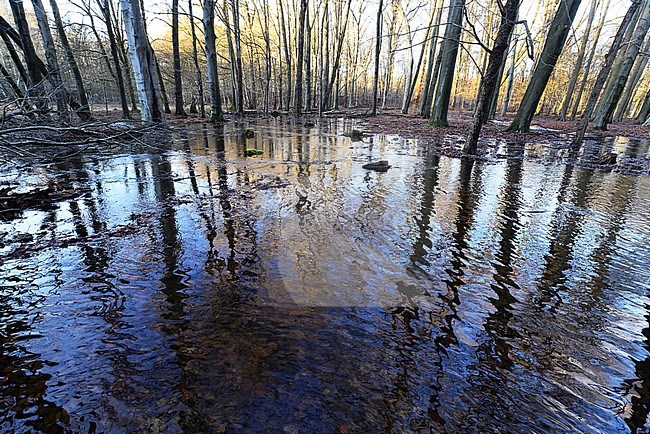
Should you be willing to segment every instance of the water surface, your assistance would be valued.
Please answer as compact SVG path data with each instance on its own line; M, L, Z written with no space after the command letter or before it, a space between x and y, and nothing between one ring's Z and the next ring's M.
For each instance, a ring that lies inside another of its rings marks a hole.
M420 143L397 136L370 136L355 142L341 134L355 126L343 121L324 122L313 129L283 122L258 122L254 139L243 139L238 125L200 128L172 152L76 157L66 162L5 166L0 181L26 191L48 185L69 193L30 209L0 214L0 432L432 432L627 432L647 429L650 406L650 178L582 168L534 158L541 149L504 144L492 162L471 162L437 156ZM618 151L648 152L647 144L618 141L606 144ZM393 167L384 174L361 169L365 161L387 159ZM245 147L264 150L260 157L244 158Z

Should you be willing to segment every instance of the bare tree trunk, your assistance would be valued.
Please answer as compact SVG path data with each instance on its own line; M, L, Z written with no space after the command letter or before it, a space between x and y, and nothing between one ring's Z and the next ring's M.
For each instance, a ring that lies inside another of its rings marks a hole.
M41 0L32 0L35 14L43 41L45 56L48 66L48 75L52 85L57 105L57 112L61 119L65 121L69 121L69 114L66 106L64 90L54 42L50 29L48 19L43 5Z
M233 30L235 54L235 63L234 67L235 73L235 81L236 89L235 93L236 97L236 110L240 115L244 115L244 100L243 73L241 49L240 13L239 12L239 0L231 0L233 23Z
M306 52L305 61L305 99L304 107L306 111L311 111L312 103L312 82L313 84L312 65L311 40L312 36L312 25L310 18L309 9L306 10L306 30L305 42L306 46L305 48Z
M407 114L413 98L424 58L425 58L426 50L427 46L435 44L433 40L429 42L429 36L435 17L436 6L435 8L435 4L432 8L430 18L421 49L417 64L415 67L414 72L409 73L408 79L406 82L404 99L403 100L401 114Z
M284 11L283 0L279 0L280 22L281 31L284 48L285 55L285 59L287 71L287 84L285 98L285 108L288 112L291 106L292 86L292 69L291 52L289 43L289 39L285 17Z
M302 109L302 90L304 50L305 29L306 25L305 21L306 19L306 13L308 5L308 0L300 0L299 24L297 38L297 55L296 78L293 112L300 116Z
M515 40L510 67L509 74L508 82L504 99L502 103L501 113L500 114L502 117L506 115L509 105L511 97L514 84L515 70L517 50L517 40Z
M627 114L632 98L644 72L650 58L647 53L650 53L650 38L646 38L645 44L640 54L643 54L642 57L635 62L634 67L627 82L626 86L613 118L614 122L620 122Z
M582 0L561 0L548 32L543 49L516 115L509 127L508 131L528 132L539 103L564 46L576 14Z
M627 48L624 56L616 69L611 72L611 85L604 95L601 96L601 109L595 112L593 128L601 130L607 130L607 127L612 118L625 86L644 39L650 28L650 0L644 0L640 10L640 16Z
M334 87L334 84L340 68L340 63L346 34L346 30L348 25L349 15L351 7L351 0L348 0L346 10L343 27L341 31L338 36L337 47L334 61L331 72L331 77L328 82L325 91L325 100L328 102L332 95ZM335 94L335 99L337 96ZM329 76L329 70L328 73Z
M383 4L383 0L379 0L378 11L377 10L376 31L375 56L374 73L373 86L372 115L377 115L378 84L379 78L379 68L381 49L382 27Z
M78 96L81 107L79 111L79 115L84 117L86 121L91 119L90 109L84 84L76 59L67 37L56 0L50 0L50 4L52 9L55 23L61 44L65 52L67 60L74 78Z
M610 0L606 0L596 31L592 45L592 48L583 69L583 77L581 81L581 84L572 109L570 119L575 119L579 108L589 75L594 57L596 52L597 45L600 38L601 32L604 25L608 9L610 4Z
M175 115L180 116L186 116L184 108L183 92L182 73L179 42L179 0L172 0L172 41L173 59L174 81Z
M156 64L153 52L145 30L143 17L139 2L135 0L120 0L132 65L138 91L141 109L141 118L146 121L164 123L165 119L161 105L160 86L156 70Z
M394 64L394 36L397 17L398 6L396 0L391 0L392 14L387 36L388 56L387 60L384 84L384 89L382 101L382 110L386 108L387 99L389 94L392 83Z
M17 98L22 99L24 98L24 94L9 72L4 66L5 65L0 64L0 73L4 78L7 82Z
M645 96L643 103L635 119L634 124L644 124L650 117L650 91L648 91Z
M157 77L158 77L158 81L160 86L162 103L163 103L164 113L171 114L171 109L169 103L168 95L167 94L166 87L160 64L154 52L154 59Z
M29 83L28 87L29 93L34 95L37 99L36 104L39 109L44 109L46 103L44 99L44 78L47 74L47 69L37 55L32 41L23 6L22 0L10 0L10 4L16 28L18 40L14 42L20 42L19 46L22 50L29 75Z
M574 68L570 78L566 94L560 113L559 117L562 121L566 120L568 110L577 83L578 77L581 71L591 30L599 0L593 0L590 8L585 31L580 45L578 50L578 54Z
M204 94L202 73L199 64L197 44L197 40L196 27L193 12L193 0L188 0L188 10L190 18L191 33L192 39L193 60L196 72L196 77L198 89L198 100L200 117L205 118Z
M207 70L210 87L210 105L211 109L209 119L210 122L218 122L223 121L223 113L221 99L221 94L219 84L217 59L216 50L216 37L214 29L214 16L215 0L204 0L203 5L203 20L205 43L205 47L207 66Z
M265 112L269 112L271 85L272 70L271 51L270 37L269 24L269 11L268 2L264 1L263 4L263 32L266 52L265 55L265 70L266 74L264 104L264 108Z
M6 32L15 30L4 20L4 18L0 17L0 36L2 39L19 74L21 79L24 84L26 89L30 88L29 87L30 79L17 51L14 46L8 33Z
M573 155L577 154L582 144L590 118L592 114L599 96L615 61L616 55L620 48L625 34L636 13L642 4L642 0L633 0L619 27L617 32L604 61L588 100L577 130L571 144L571 151Z
M440 72L440 76L436 87L435 100L431 116L429 122L429 126L440 127L444 127L448 126L448 122L447 118L452 87L454 79L455 68L463 19L463 14L465 6L465 0L452 0L449 11L449 16L445 31L445 36L440 50L442 54Z
M98 4L106 22L107 31L112 59L114 64L116 80L118 85L123 114L124 119L130 119L130 114L124 80L123 71L121 67L120 62L116 39L114 34L109 7L109 0L98 0ZM96 38L100 38L98 34Z
M502 69L503 62L507 55L507 51L513 30L516 23L520 0L509 0L502 9L502 16L501 21L494 45L490 53L488 66L486 71L481 80L477 102L471 127L463 151L475 155L478 141L482 125L486 122L489 106L492 100L492 95L496 92L499 85L500 78L499 73Z
M439 48L436 56L436 47L443 45L438 42L442 16L444 1L441 0L437 8L436 20L434 28L434 33L430 42L430 46L428 58L428 63L427 70L423 85L423 89L420 98L420 105L418 114L424 118L429 118L432 100L432 96L435 90L441 58L441 51Z

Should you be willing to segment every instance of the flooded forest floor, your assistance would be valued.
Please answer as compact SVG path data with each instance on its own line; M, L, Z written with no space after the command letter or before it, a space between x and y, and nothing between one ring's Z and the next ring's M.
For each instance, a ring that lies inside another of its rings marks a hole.
M323 118L253 115L220 124L170 117L167 128L101 119L92 127L17 129L0 136L0 432L644 432L650 429L650 144L647 127L614 126L608 135L590 134L579 157L568 157L570 125L542 119L532 135L503 134L501 122L486 126L479 158L457 158L469 117L454 114L451 128L430 130L421 119L385 114L371 118L359 113L333 113ZM387 161L380 172L363 168L376 161Z

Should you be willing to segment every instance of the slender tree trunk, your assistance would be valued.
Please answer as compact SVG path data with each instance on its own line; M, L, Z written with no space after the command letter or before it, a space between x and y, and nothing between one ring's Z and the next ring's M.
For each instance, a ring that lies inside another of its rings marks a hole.
M401 114L407 114L413 98L424 58L425 58L427 46L435 44L433 40L429 42L429 37L435 17L436 6L435 8L435 4L432 8L430 18L421 49L417 64L414 71L413 75L409 74L409 78L407 81L408 85L406 89L402 106Z
M518 40L515 41L513 48L513 52L510 66L508 82L504 99L502 103L501 113L500 114L502 117L506 115L509 105L511 97L514 84L515 71L517 51L517 44Z
M351 7L351 0L348 0L346 9L346 13L342 30L339 34L338 38L337 45L334 62L332 68L330 81L327 84L325 92L325 99L327 102L331 98L335 80L338 74L340 67L340 63L348 24L349 14ZM335 99L337 96L335 94Z
M233 23L233 30L235 54L235 65L236 93L235 91L236 99L236 110L240 115L244 115L244 96L243 75L241 41L240 21L239 4L239 0L231 0Z
M161 93L161 97L164 109L164 113L171 114L171 109L169 104L169 100L167 94L166 87L160 64L154 52L154 57L156 72L160 86Z
M475 154L481 129L486 120L492 96L498 89L500 78L499 73L502 69L503 62L507 55L509 43L517 18L520 0L509 0L503 8L501 21L494 45L490 53L488 66L486 71L481 80L477 102L471 127L465 144L464 151L470 154Z
M198 100L200 117L205 118L204 94L202 73L199 64L197 44L197 37L195 21L193 13L193 0L188 0L188 9L190 20L190 24L192 40L192 47L193 59L196 72L196 78L198 90Z
M287 84L285 98L285 108L288 112L291 106L292 86L292 65L291 52L289 42L289 37L286 23L283 2L283 0L279 0L280 22L283 43L284 47L287 78Z
M0 36L2 39L12 60L15 67L18 72L21 79L24 84L26 89L30 88L29 87L30 79L17 51L8 34L7 33L7 29L14 30L4 19L5 18L0 17Z
M635 119L634 124L644 124L650 117L650 89L646 94L642 105Z
M388 56L387 60L384 84L384 89L382 101L382 110L386 108L386 105L392 83L394 64L394 51L395 29L397 18L397 14L398 6L395 0L391 0L392 13L387 38Z
M627 81L644 39L650 28L650 0L644 0L640 10L640 16L627 48L624 56L616 69L611 72L611 86L608 91L600 98L603 99L601 109L594 115L594 129L607 130L607 127L612 118L617 105L620 99Z
M383 0L379 0L378 11L377 10L376 31L375 56L373 87L372 114L374 117L377 113L378 86L379 76L379 67L381 50L382 28Z
M304 51L306 19L306 13L308 5L308 0L300 0L299 24L297 38L297 47L298 49L297 54L296 79L293 112L300 116L302 109L302 90Z
M79 113L82 116L87 120L91 119L90 109L84 84L76 59L67 37L56 0L50 0L50 4L52 9L55 23L61 44L66 55L66 58L75 81L78 96L81 107Z
M269 25L270 18L269 17L269 7L268 2L264 1L263 4L263 28L265 47L265 70L266 74L264 104L264 109L268 114L270 103L271 82L272 72L271 47Z
M587 83L592 64L596 51L597 46L605 21L607 13L605 13L609 10L610 0L607 0L604 6L593 40L592 47L582 72L583 74L580 87L576 96L571 114L570 119L575 119Z
M24 94L9 72L4 66L5 65L0 64L0 73L7 82L15 95L19 99L24 99Z
M620 48L625 34L636 13L642 4L642 0L633 0L629 8L620 25L604 61L588 100L577 131L571 143L571 151L573 155L577 155L582 143L591 116L595 107L596 103L614 63L616 55Z
M219 84L217 59L216 50L216 37L214 27L214 16L215 0L203 0L203 20L206 58L207 64L207 70L210 88L210 105L211 109L209 119L210 122L218 122L223 121L223 113L221 99L221 94Z
M44 85L43 80L47 73L47 69L38 58L32 41L23 6L22 0L10 0L10 4L16 27L17 35L25 60L29 77L28 93L33 94L36 98L36 106L41 110L46 108L46 103L44 99Z
M306 53L305 60L305 98L304 109L307 111L311 111L312 103L312 82L313 84L312 65L311 40L312 36L312 25L310 19L309 8L306 11L306 30L305 42L306 46L305 49Z
M48 77L52 84L56 100L58 113L62 120L69 121L69 115L66 104L65 98L65 94L54 41L51 33L47 16L43 4L41 0L32 0L35 14L43 41L45 56L48 66Z
M491 100L489 104L489 108L486 114L486 120L490 120L495 118L496 114L496 110L498 102L500 88L503 78L507 61L507 48L506 53L503 57L502 63L498 72L496 87L494 91L491 96ZM510 45L512 37L512 32L511 36L508 42L508 48Z
M432 108L432 113L429 122L429 126L440 127L445 127L449 125L447 119L452 88L458 51L460 34L462 29L463 15L465 4L465 0L452 0L449 11L449 16L445 31L445 36L442 45L440 49L442 53L440 75L436 88L435 97L435 101Z
M596 11L599 1L597 0L592 0L592 1L587 20L586 27L583 37L578 50L578 54L575 65L570 78L567 90L560 113L559 117L562 121L566 120L567 114L580 72L581 72L584 59L593 21L594 21Z
M161 106L160 85L156 71L156 64L155 57L146 33L140 3L136 0L120 0L130 54L140 102L142 120L152 122L165 123L165 117Z
M126 119L130 119L130 113L128 103L127 94L124 81L123 71L121 67L117 43L113 29L113 25L111 21L111 16L109 8L109 0L98 0L98 4L103 15L106 24L107 32L111 54L114 65L115 74L121 101L123 116Z
M528 132L534 115L552 73L565 44L581 0L561 0L548 32L543 49L516 115L509 127L508 131Z
M172 0L172 41L173 59L174 81L175 115L180 116L186 116L184 108L181 59L180 57L179 36L179 0Z
M630 104L636 88L640 81L650 58L647 53L650 53L650 37L646 39L645 44L640 54L644 53L643 56L635 62L634 67L627 82L625 89L616 110L614 117L614 122L620 122L625 117L626 117L630 108Z
M434 33L430 43L430 47L428 57L427 72L423 84L423 89L420 98L420 105L418 113L422 118L429 118L432 100L432 96L435 90L437 79L439 68L441 57L441 51L439 48L436 56L436 47L443 45L438 42L442 16L444 1L441 0L437 7L436 19L434 27Z

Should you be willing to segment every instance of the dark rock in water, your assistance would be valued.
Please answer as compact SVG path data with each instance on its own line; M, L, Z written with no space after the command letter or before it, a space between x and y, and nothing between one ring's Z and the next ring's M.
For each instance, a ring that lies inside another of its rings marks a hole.
M598 162L599 165L613 165L617 163L618 154L610 152L606 152L599 157Z
M271 112L271 116L275 118L279 117L281 114L277 111L275 110Z
M389 161L383 160L380 161L368 163L361 167L368 170L372 170L380 172L385 172L391 167L388 162Z

